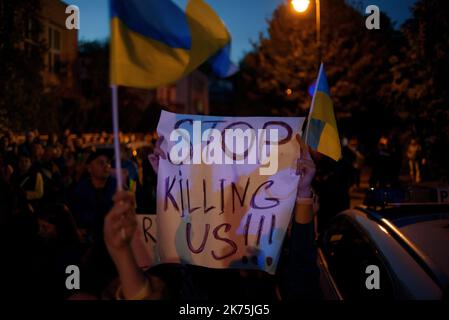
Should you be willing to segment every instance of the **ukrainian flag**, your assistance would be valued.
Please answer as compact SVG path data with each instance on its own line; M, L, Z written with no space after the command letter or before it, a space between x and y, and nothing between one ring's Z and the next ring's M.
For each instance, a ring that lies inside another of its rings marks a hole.
M189 0L185 10L183 10L170 0L110 0L111 22L111 55L110 70L111 84L148 89L173 83L185 76L209 60L212 65L212 69L220 76L228 76L235 72L236 68L230 59L230 47L231 37L220 17L202 0Z
M305 136L306 143L315 150L337 161L341 158L341 146L332 102L330 96L329 88L323 64L321 64L315 87L311 108L309 112L308 123Z

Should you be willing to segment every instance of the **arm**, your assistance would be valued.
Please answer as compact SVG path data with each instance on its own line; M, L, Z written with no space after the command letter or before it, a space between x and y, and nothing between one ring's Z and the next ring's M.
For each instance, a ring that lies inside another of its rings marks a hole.
M286 283L286 299L315 299L320 298L319 273L319 269L317 263L317 251L314 238L315 238L314 225L312 222L307 224L301 224L294 221L292 225L290 248L290 253L288 263Z
M160 147L164 139L164 138L162 135L157 141L154 148L153 153L148 156L148 159L153 169L156 174L158 173L159 161L159 157L161 157L166 160L166 156L161 147Z
M127 299L136 300L140 300L154 298L160 298L161 285L157 279L147 278L143 272L138 266L130 244L136 229L136 223L134 210L135 206L134 201L134 195L124 192L118 192L114 197L115 204L112 210L110 211L105 220L104 232L106 245L113 261L117 268L122 285L122 291L120 296ZM152 154L148 158L156 174L157 174L159 162L159 156L165 159L165 155L160 147L164 137L158 139Z
M311 185L313 179L316 171L315 165L304 143L299 139L301 146L301 156L298 160L297 173L301 177L298 184L297 197L294 212L294 218L292 224L290 250L286 277L286 299L311 299L319 297L319 270L317 264L317 252L315 242L315 236L313 220L314 216L313 200L312 196Z
M160 297L159 292L155 291L151 283L137 264L135 257L131 248L131 241L134 235L136 228L136 222L134 210L134 196L130 193L122 191L117 193L114 197L114 206L105 218L104 233L105 241L107 248L116 267L122 284L120 298L135 300L140 300L156 298Z

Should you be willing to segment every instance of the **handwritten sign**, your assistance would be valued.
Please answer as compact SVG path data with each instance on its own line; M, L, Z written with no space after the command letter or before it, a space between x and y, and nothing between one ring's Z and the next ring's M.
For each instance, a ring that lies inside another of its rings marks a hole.
M296 164L300 149L297 135L303 123L304 118L275 118L253 117L242 118L184 115L162 112L157 133L165 138L161 147L167 157L159 162L157 194L157 257L152 256L152 263L183 263L215 268L259 269L270 273L275 272L282 244L293 210L299 178L296 174ZM142 217L139 225L144 229ZM140 240L146 233L141 231ZM147 250L155 250L147 245Z
M137 230L132 242L132 248L136 258L138 266L143 269L147 269L152 266L159 264L160 260L157 245L157 235L156 214L138 214L136 218L137 218Z

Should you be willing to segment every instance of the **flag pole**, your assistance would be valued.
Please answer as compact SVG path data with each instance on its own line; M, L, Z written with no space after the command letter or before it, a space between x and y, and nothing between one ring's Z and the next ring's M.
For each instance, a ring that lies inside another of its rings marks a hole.
M118 89L117 85L111 85L112 93L112 111L113 129L114 145L115 163L117 186L117 191L121 191L123 187L122 177L120 148L119 129L119 124L118 101Z
M314 92L312 99L311 105L309 109L309 112L307 121L307 125L305 135L305 139L304 141L307 146L308 144L308 136L310 124L311 116L313 112L313 107L315 103L316 96L317 90L319 84L320 78L322 74L323 67L323 63L321 62L318 74L315 85Z

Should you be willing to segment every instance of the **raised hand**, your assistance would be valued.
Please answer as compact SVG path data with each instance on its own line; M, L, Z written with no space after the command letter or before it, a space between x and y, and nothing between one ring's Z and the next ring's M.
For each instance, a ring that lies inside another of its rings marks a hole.
M104 227L104 239L108 250L112 257L114 257L127 250L130 249L130 244L135 232L137 224L134 210L135 206L135 199L132 193L124 191L119 191L114 196L114 206L105 218Z
M299 135L297 135L297 139L299 143L301 148L300 157L297 161L297 169L296 174L301 176L300 177L298 185L298 189L297 198L308 198L312 196L311 185L316 172L316 167L314 161L313 161L309 151L309 147L305 144Z
M151 165L153 169L156 174L158 173L159 161L159 157L166 159L166 155L165 154L160 147L165 138L162 136L160 137L159 137L153 150L153 153L148 156L148 160L149 160Z

